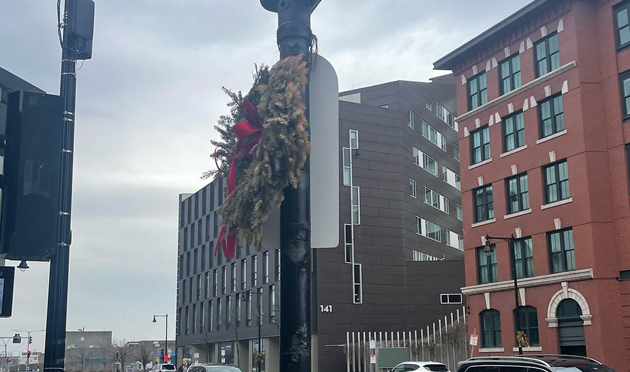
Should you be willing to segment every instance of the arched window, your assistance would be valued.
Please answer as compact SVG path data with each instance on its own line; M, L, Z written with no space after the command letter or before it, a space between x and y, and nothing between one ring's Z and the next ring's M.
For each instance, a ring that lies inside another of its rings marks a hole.
M582 315L582 311L580 306L575 300L571 299L564 299L559 303L557 310L557 317L560 321L560 319L567 319L578 318Z
M489 309L481 312L480 314L480 318L482 341L482 347L488 348L491 347L502 347L501 335L500 312L494 309Z
M529 344L532 346L536 346L540 345L537 315L537 308L530 306L521 306L514 310L515 314L514 319L518 319L518 325L522 331L526 334L529 340Z

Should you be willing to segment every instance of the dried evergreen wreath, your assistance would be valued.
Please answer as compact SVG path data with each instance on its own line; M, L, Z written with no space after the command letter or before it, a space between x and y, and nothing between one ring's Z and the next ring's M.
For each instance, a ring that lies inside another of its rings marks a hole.
M306 89L308 69L302 56L285 57L271 68L263 66L255 70L253 86L246 96L222 88L230 98L230 115L221 116L215 128L221 135L221 140L211 142L216 148L214 156L218 169L204 173L204 177L229 177L225 202L219 210L223 218L223 226L216 249L222 246L226 257L234 257L237 236L249 243L253 242L257 249L261 243L261 227L273 210L279 207L283 200L283 190L288 186L296 187L310 150L308 127L302 97Z

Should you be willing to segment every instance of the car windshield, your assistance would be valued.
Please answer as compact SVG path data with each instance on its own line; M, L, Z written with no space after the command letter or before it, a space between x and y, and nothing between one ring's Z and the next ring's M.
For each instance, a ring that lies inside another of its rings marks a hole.
M161 369L164 370L175 370L175 366L171 364L165 364L161 366Z
M424 368L430 371L437 372L448 372L448 368L443 364L428 364L424 365Z

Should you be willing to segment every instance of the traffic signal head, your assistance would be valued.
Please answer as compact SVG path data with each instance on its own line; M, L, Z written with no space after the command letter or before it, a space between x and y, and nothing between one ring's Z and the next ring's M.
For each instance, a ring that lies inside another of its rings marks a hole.
M11 357L8 357L7 360L8 363L12 362L11 361Z
M6 259L34 261L48 261L56 252L58 222L61 214L59 210L59 197L62 153L63 105L61 97L39 93L17 91L9 95L6 128L6 138L3 179L0 254L6 254Z
M27 356L29 356L30 358L31 352L29 349L27 352Z
M29 340L28 343L31 344L32 344L32 336L29 336Z

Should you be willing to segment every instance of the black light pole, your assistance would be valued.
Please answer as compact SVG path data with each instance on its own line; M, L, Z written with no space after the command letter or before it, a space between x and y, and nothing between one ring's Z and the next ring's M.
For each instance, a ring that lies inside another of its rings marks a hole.
M503 237L496 237L485 235L485 244L483 252L488 256L490 256L494 250L490 243L491 240L502 240L508 243L511 265L511 271L513 279L514 287L515 310L513 314L516 332L521 331L519 312L519 303L518 284L517 277L516 262L514 248L514 242L516 239L513 234L509 238ZM517 337L517 344L519 356L523 354L522 347Z
M262 324L261 303L261 296L262 288L257 290L257 305L258 327L258 344L257 367L257 372L261 372L262 368L261 368L263 356L262 351L262 347L261 328Z
M74 128L76 92L76 68L78 41L68 27L64 27L63 34L60 93L63 103L63 117L61 165L59 204L59 220L57 228L57 243L55 255L51 259L49 277L48 305L45 343L44 372L63 371L65 363L65 351L69 257L69 250L71 241L70 230L70 220L73 168ZM72 0L65 0L64 10L65 14L61 22L66 25L68 20L74 20L75 16Z
M156 317L161 317L165 318L165 335L164 352L162 358L163 362L166 363L168 359L167 356L168 350L167 345L168 347L168 314L164 314L162 315L154 315L153 318L153 323L157 323Z
M289 187L284 190L285 199L281 207L281 275L280 292L281 300L280 353L280 372L311 372L311 286L310 201L310 179L308 162L302 171L297 190ZM310 49L313 38L310 25L310 16L321 0L260 0L263 7L267 10L278 14L277 42L279 47L281 59L293 55L303 55L306 61L310 61ZM308 119L308 87L303 97Z

